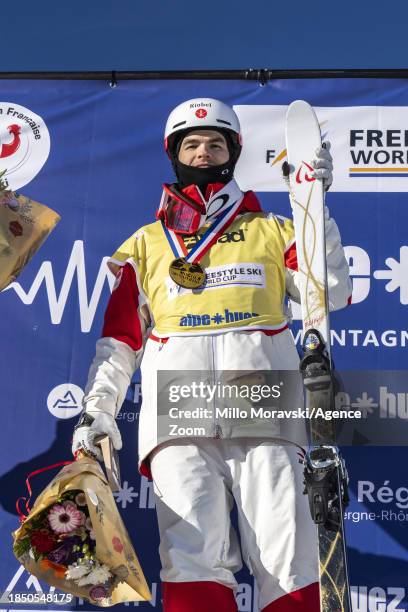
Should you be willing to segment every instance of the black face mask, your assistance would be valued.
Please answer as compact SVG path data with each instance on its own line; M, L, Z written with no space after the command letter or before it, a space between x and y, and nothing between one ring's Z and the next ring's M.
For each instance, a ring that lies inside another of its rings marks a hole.
M223 164L218 166L213 166L206 168L199 168L183 164L177 159L173 161L173 166L179 186L182 188L192 184L197 185L204 196L208 184L217 183L221 183L225 184L232 180L235 163L230 160Z

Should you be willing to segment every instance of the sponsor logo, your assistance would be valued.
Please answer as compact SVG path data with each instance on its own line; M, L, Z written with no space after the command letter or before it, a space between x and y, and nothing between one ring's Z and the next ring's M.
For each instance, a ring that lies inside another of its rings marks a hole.
M207 219L208 219L214 216L225 204L229 200L229 196L226 194L222 194L219 196L214 198L209 204L207 210Z
M363 586L351 586L350 591L352 607L353 612L402 612L407 609L404 601L406 593L406 589L402 587L385 587L375 586L371 587Z
M383 481L385 482L378 487L373 481L367 480L358 480L358 501L365 504L378 503L395 505L399 509L408 509L408 487L404 486L396 487L390 486L390 480Z
M315 177L309 175L310 172L314 173L314 170L312 166L304 161L303 160L301 165L298 169L296 173L296 177L295 179L298 184L300 184L304 182L312 182L316 180Z
M285 148L280 149L278 153L276 148L273 149L265 149L265 163L270 166L274 166L287 159L287 149ZM327 123L327 121L323 121L319 123L321 131L321 136L322 142L328 137L328 133L322 131L323 125ZM314 170L310 165L305 162L303 162L312 173ZM305 180L311 181L316 180L312 177L310 177ZM296 176L296 181L299 183L303 181L298 180L298 176ZM300 167L298 173L298 175L300 171Z
M240 229L240 230L229 232L224 233L218 240L217 242L222 244L229 243L234 243L238 242L245 241L244 229Z
M64 383L66 384L61 384L52 389L47 398L47 406L50 413L57 418L63 419L67 419L77 416L82 410L82 401L84 394L83 390L77 385L70 383Z
M374 106L352 107L315 107L324 139L328 136L332 143L332 153L335 160L334 179L331 191L350 192L405 192L407 188L404 179L408 178L408 130L402 127L408 125L408 109L404 107ZM242 190L251 189L258 191L286 191L286 185L282 178L281 165L287 158L284 131L286 107L282 105L239 105L234 107L240 121L245 145L236 169L235 176ZM268 130L263 129L268 124Z
M188 327L205 326L226 324L240 321L260 316L256 313L237 311L232 311L225 309L223 314L219 313L212 314L187 314L180 318L179 326L184 327Z
M333 346L372 347L376 348L383 347L404 347L408 346L408 329L388 329L384 330L362 329L340 329L332 328L330 331L330 344ZM293 335L296 344L302 344L304 334L302 328Z
M42 118L30 110L18 104L6 102L0 102L0 170L6 170L3 180L10 189L15 190L29 183L39 172L47 160L50 149L50 139L48 130Z
M204 108L200 108L195 111L195 114L197 118L202 119L206 117L208 113L207 112Z
M389 256L385 261L385 263L388 267L388 269L382 269L374 271L374 278L381 280L389 280L385 286L386 291L391 292L399 289L400 293L400 300L401 304L406 305L408 304L408 246L401 246L399 256L399 261Z
M122 408L120 412L117 416L116 419L121 421L125 423L133 423L139 419L139 412L133 410L129 411Z
M113 493L117 504L121 506L122 509L126 509L127 505L137 501L138 508L145 509L155 509L155 501L153 489L153 482L149 482L147 478L141 475L140 482L139 491L135 491L135 486L129 486L129 481L124 481L118 492Z
M353 178L374 177L380 176L390 178L399 178L408 176L408 130L396 129L388 129L384 130L374 129L351 129L349 138L350 146L350 156L353 164L349 169L349 177Z
M241 264L235 264L210 268L206 270L206 278L203 287L207 289L234 286L240 286L265 288L265 276L264 265L251 263L243 263Z
M399 258L389 257L385 259L385 268L374 270L372 274L373 278L380 281L386 280L385 289L389 294L399 290L399 300L402 305L408 305L408 246L402 245L399 250ZM369 255L365 250L357 246L345 247L345 254L348 261L353 282L353 290L352 303L355 304L363 301L369 296L371 281L371 264Z
M359 395L352 401L349 393L341 391L337 393L335 400L337 409L352 408L360 411L365 417L370 413L375 413L379 418L386 419L394 419L398 418L408 420L408 393L402 392L393 393L389 391L387 386L381 385L376 392L359 391ZM376 393L378 402L371 396Z
M211 102L207 103L202 102L198 103L192 103L190 104L190 108L196 108L207 107L211 107L212 103Z
M344 519L356 523L367 521L378 521L390 523L408 524L408 487L404 486L392 486L391 481L387 480L379 485L370 480L358 480L358 502L362 503L368 509L364 511L356 510L348 510L344 512Z
M216 243L226 244L224 243L235 243L245 241L245 236L244 231L245 230L241 229L236 231L228 232L223 233ZM201 237L195 234L193 235L184 235L183 240L186 247L189 251L193 247L200 241Z

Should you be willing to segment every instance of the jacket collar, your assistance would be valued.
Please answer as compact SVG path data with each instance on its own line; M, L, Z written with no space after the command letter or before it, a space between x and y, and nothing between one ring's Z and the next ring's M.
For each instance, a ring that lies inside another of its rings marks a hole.
M211 199L211 197L226 186L222 183L207 184L206 193L202 195L200 189L194 184L184 187L181 191L202 206L204 211L205 209L203 198L207 201ZM240 212L263 212L259 200L253 191L248 191L244 193L244 198L242 202Z

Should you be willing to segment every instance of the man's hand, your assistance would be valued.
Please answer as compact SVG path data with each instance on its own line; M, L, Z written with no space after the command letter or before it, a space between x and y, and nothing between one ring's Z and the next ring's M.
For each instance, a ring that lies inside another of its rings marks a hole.
M315 153L316 157L312 160L311 164L315 170L313 176L318 179L323 181L323 185L326 192L332 184L333 178L332 172L333 168L333 161L332 157L330 153L330 142L326 141L327 142L322 143L322 147L318 148Z
M102 454L99 447L94 444L95 437L105 434L109 436L115 449L119 451L122 447L122 439L114 417L108 413L99 411L82 413L80 420L75 428L72 443L72 453L75 454L79 450L83 450L85 454L95 458L99 461L102 461Z

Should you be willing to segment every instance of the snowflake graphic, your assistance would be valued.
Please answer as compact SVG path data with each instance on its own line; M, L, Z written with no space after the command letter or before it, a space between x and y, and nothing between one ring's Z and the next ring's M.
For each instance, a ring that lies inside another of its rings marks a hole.
M387 258L385 262L389 269L377 270L373 273L376 279L390 279L388 283L385 286L386 291L392 292L399 288L400 290L400 300L401 304L406 305L408 304L408 246L402 246L400 249L400 262L391 257Z
M121 509L125 509L128 503L131 503L135 500L132 498L137 498L139 494L134 491L134 487L128 487L128 481L124 481L122 486L118 492L113 493L114 497L116 498L116 502L121 504Z
M221 314L217 313L212 318L212 320L215 322L213 323L220 324L224 319L224 318Z
M368 413L373 413L375 408L378 408L378 403L374 402L373 398L368 396L368 392L362 392L361 397L357 397L355 402L351 403L351 406L362 412L363 419L368 417Z

